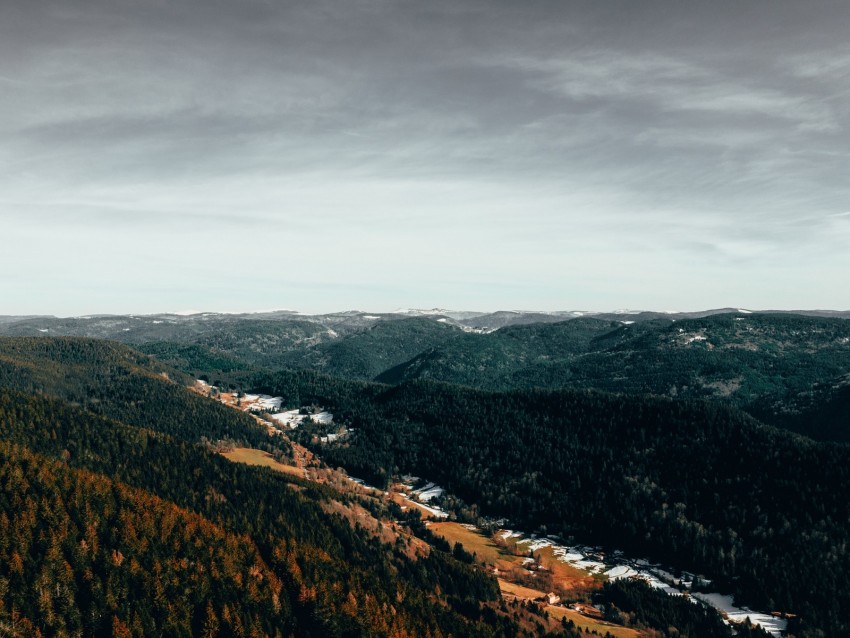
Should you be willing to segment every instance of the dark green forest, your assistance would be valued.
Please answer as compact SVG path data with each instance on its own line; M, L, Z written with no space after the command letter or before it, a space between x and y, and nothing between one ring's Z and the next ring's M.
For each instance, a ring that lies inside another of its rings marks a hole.
M236 387L248 385L257 370L306 369L350 379L373 380L393 384L419 379L443 381L493 391L539 388L597 389L607 392L709 400L742 408L762 421L819 439L850 442L847 420L833 415L847 414L847 396L840 392L825 398L833 404L825 413L818 409L826 388L846 388L850 382L850 324L845 318L784 313L708 312L694 316L651 313L581 317L558 321L556 316L511 314L509 325L491 331L475 327L489 324L486 315L463 323L440 316L407 317L353 312L311 317L287 313L251 316L215 315L140 317L36 318L0 325L1 334L86 336L114 339L132 345L189 374Z
M643 391L614 394L588 389L485 391L458 384L402 379L395 385L337 378L310 371L270 372L232 356L189 345L151 346L160 360L115 343L85 338L0 338L0 452L4 490L0 540L0 625L12 635L173 636L505 636L543 634L501 604L495 580L468 563L468 555L435 542L427 555L413 556L404 540L387 544L337 512L353 498L304 479L230 462L211 451L207 442L225 440L283 455L291 453L285 437L272 437L253 418L187 390L194 375L230 374L233 387L283 396L288 406L321 405L355 432L333 444L318 444L327 427L311 424L291 433L329 463L380 486L397 474L410 472L440 483L453 497L446 504L466 516L505 517L515 527L631 552L700 574L754 608L796 613L789 632L798 637L850 635L847 622L850 520L850 447L819 441L762 423L743 409L779 396L768 392L744 407L728 400L659 397ZM703 608L620 582L604 589L598 602L624 624L669 636L730 636L730 629L702 619ZM782 413L789 421L815 413L841 431L845 396L842 383L813 380L823 371L814 363L797 371L802 390ZM615 327L613 335L591 322L550 326L568 332L575 351L602 342L615 354L632 326ZM823 344L843 339L841 324L814 333L792 317L783 331L807 330L805 338ZM400 513L376 501L361 504L388 525ZM843 365L840 351L823 348L824 368L831 375ZM637 340L659 340L657 324L646 324ZM381 340L372 335L351 351L360 357ZM799 421L789 429L819 427ZM718 325L742 323L720 316ZM399 345L398 358L411 352Z
M338 377L395 384L415 380L435 380L493 391L542 388L592 389L621 394L664 396L677 399L704 399L741 408L765 422L823 440L850 442L848 420L830 415L847 413L848 399L840 389L850 387L850 323L845 319L779 314L741 314L731 313L675 321L657 317L632 323L598 318L579 318L555 323L514 325L481 335L426 318L390 319L362 329L343 331L333 338L319 331L307 338L300 324L293 326L291 338L271 338L262 322L244 322L228 328L228 339L199 336L190 344L147 342L140 347L163 361L198 376L238 386L251 383L252 371L280 368L314 370ZM827 414L819 406L827 389L831 389Z
M344 441L326 445L313 444L319 426L309 426L297 433L304 443L315 445L329 463L342 465L356 475L381 485L394 473L409 472L427 477L489 516L508 518L513 525L650 556L708 576L753 607L796 613L834 636L850 630L844 611L850 608L847 584L850 562L846 541L850 533L850 508L845 489L850 483L850 447L818 442L762 424L735 408L703 402L609 395L590 391L528 391L494 394L443 384L416 382L393 387L341 382L325 377L288 373L264 379L272 392L328 405L356 432Z
M178 439L170 420L158 431L154 416L167 409L161 405L148 417L149 398L136 415L152 427L133 426L47 396L47 376L56 374L56 395L76 388L77 374L87 375L89 365L112 367L114 376L101 375L104 393L127 384L126 348L104 352L96 342L35 343L64 353L62 363L44 372L35 364L30 372L45 383L39 394L0 390L0 428L4 498L0 521L5 530L0 568L0 622L12 635L178 636L515 636L524 632L503 614L482 614L479 605L498 596L495 580L437 550L414 560L399 546L387 545L324 506L343 497L324 487L269 471L231 463L191 439L204 430L209 411L184 412ZM255 436L232 409L233 422L227 432ZM189 391L154 375L153 380L187 397ZM18 353L34 344L2 344ZM174 399L168 393L152 392L167 404ZM224 408L204 399L214 413Z

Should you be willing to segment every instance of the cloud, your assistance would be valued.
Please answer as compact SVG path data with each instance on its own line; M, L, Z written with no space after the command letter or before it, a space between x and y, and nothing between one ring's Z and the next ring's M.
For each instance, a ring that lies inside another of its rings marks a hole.
M700 63L654 54L634 56L619 51L595 51L591 53L580 53L560 58L543 58L515 57L490 61L486 63L519 70L528 76L530 87L555 93L578 102L590 100L645 103L662 116L679 112L709 112L716 118L765 117L789 122L805 131L835 131L839 126L828 106L804 96L789 94L759 85L758 78L750 78L748 83L725 76Z
M783 259L805 264L825 302L837 289L834 273L848 268L842 212L850 206L850 185L846 181L847 77L849 54L840 25L848 10L840 3L815 11L779 1L767 15L737 3L701 5L479 1L413 3L380 0L288 2L179 0L167 3L83 1L4 4L0 27L0 86L12 87L0 102L0 219L15 248L0 254L0 268L32 274L32 289L47 285L45 271L63 272L55 303L73 304L74 279L87 282L79 294L108 300L120 276L104 274L108 259L120 259L122 275L152 311L167 307L157 297L182 299L195 282L201 292L182 305L231 307L222 294L308 310L326 292L351 306L453 305L439 299L441 289L464 306L464 292L479 307L556 307L545 294L585 307L643 306L623 294L663 301L663 289L695 282L691 306L729 305L698 290L717 290L733 264L741 296L762 294L755 282ZM275 283L307 300L266 298ZM147 251L127 254L112 247L143 241ZM220 265L179 274L181 261ZM366 297L359 301L340 292L347 286ZM584 298L559 297L565 290L580 291ZM18 288L8 299L28 304ZM661 305L686 306L679 297Z

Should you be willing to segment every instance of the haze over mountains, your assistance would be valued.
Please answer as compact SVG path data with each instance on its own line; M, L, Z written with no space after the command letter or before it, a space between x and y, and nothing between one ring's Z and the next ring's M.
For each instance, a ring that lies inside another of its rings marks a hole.
M17 324L15 328L2 328L3 332L10 334L29 330L80 331L100 332L107 336L112 331L119 337L118 329L167 324L186 326L203 321L298 319L330 326L359 327L380 321L419 316L484 330L490 330L516 324L551 323L581 317L625 321L641 321L664 318L672 320L703 317L734 312L766 314L796 314L805 316L850 318L850 310L811 309L807 310L755 310L728 307L698 311L655 311L622 309L611 311L570 310L552 311L524 310L506 310L483 312L437 308L427 309L401 309L391 312L372 312L353 310L319 314L308 314L286 309L251 312L215 312L195 311L116 315L102 314L62 317L50 315L0 315L0 324Z

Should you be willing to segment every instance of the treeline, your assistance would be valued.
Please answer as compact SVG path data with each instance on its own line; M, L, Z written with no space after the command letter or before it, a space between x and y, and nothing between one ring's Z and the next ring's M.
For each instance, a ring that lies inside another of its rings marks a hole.
M355 428L355 433L344 441L320 447L324 459L380 486L392 473L409 472L432 479L489 516L504 516L525 529L558 534L650 556L708 576L755 608L799 613L811 627L835 635L850 632L846 612L850 605L847 575L850 571L850 504L845 496L850 480L850 447L819 443L760 424L740 411L713 404L569 391L534 391L493 394L441 384L419 382L392 387L341 382L308 374L285 373L260 379L269 391L329 406L337 418ZM311 444L314 425L299 431L304 443Z
M249 416L208 400L187 389L186 385L192 382L191 378L123 345L83 338L0 338L0 387L57 397L94 413L137 426L168 434L180 440L195 442L204 437L211 440L228 439L239 441L253 447L273 448L285 453L289 452L288 446L281 438L269 439L266 429Z
M669 638L678 638L682 636L698 636L702 638L729 638L731 631L715 610L703 604L677 596L661 595L646 583L638 580L619 580L606 583L597 596L605 610L606 620L630 627L654 630L653 634ZM735 635L739 638L769 638L770 634L759 627L745 623L735 627Z

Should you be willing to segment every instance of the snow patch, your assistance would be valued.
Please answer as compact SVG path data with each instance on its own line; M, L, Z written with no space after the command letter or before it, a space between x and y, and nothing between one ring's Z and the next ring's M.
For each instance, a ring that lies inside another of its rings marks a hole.
M721 612L730 623L743 623L748 617L751 623L759 625L773 636L780 636L787 630L787 620L763 613L753 611L745 607L736 607L731 596L714 593L694 593L693 596L698 599Z
M672 573L644 559L629 559L620 551L613 551L606 555L598 548L593 548L581 545L569 546L558 545L556 537L542 538L533 535L528 537L520 532L505 529L498 533L503 540L518 539L516 545L534 552L545 547L551 547L553 555L556 559L593 574L603 575L610 580L636 578L644 581L651 587L672 596L685 596L684 592L677 587L691 588L695 575L684 573L681 579L676 578ZM731 596L725 596L718 593L706 594L694 592L692 600L696 599L718 610L728 623L741 623L748 617L753 624L757 624L774 636L780 637L787 627L787 621L768 614L736 607ZM523 564L528 564L531 559L525 559ZM707 584L711 581L701 580Z
M500 535L502 539L506 540L513 537L521 537L522 533L509 530L504 530L501 535Z
M433 516L439 518L447 518L448 516L447 512L446 512L441 509L436 507L418 503L414 501L405 495L401 495L405 500L424 510Z
M299 415L299 410L295 409L270 415L271 419L283 425L289 426L291 430L298 427L304 419L304 415Z
M423 487L417 490L413 490L412 494L416 494L421 501L428 502L432 499L440 496L444 494L445 490L432 482L429 482Z
M637 572L633 569L625 565L619 565L603 573L611 580L616 580L628 578L637 575Z

